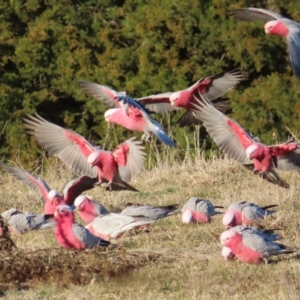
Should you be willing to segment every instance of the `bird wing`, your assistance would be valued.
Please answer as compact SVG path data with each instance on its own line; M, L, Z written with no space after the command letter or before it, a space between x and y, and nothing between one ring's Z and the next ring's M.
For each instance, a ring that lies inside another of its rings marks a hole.
M48 198L48 192L51 190L47 183L40 178L37 178L28 172L17 167L12 166L2 163L1 162L0 166L7 172L25 184L30 187L40 196L41 200L43 203L47 202Z
M118 92L106 86L105 86L95 83L89 81L81 80L76 80L77 85L81 88L83 92L84 92L89 96L101 101L105 104L110 107L119 107L119 103L116 99L116 97L122 95L126 95L126 93L124 92Z
M292 68L297 77L300 78L300 25L295 22L288 20L287 19L285 23L293 22L292 23L289 27L290 32L287 36L288 53L289 57L289 61Z
M91 177L84 175L71 181L67 184L64 190L64 199L67 205L71 206L74 202L76 198L84 192L84 191L92 189L94 186L94 184L98 182L98 177L91 178Z
M222 72L216 75L208 77L204 77L200 79L194 84L187 89L196 95L199 93L205 95L205 99L211 101L218 98L222 96L231 90L244 79L243 75L238 67L228 72Z
M228 11L228 14L235 17L235 18L248 21L256 20L260 20L268 22L268 21L281 19L284 18L283 16L274 12L265 9L251 7L247 8L236 9Z
M173 111L179 109L177 108L172 106L170 102L169 98L172 93L173 92L165 92L167 93L163 93L154 95L145 96L147 97L137 98L136 100L150 112L157 113L164 113Z
M250 161L246 154L245 149L250 146L254 142L251 138L239 124L226 116L221 112L215 108L212 104L203 99L201 100L195 97L197 104L194 104L195 108L194 113L197 118L202 122L207 131L211 137L215 142L219 148L225 152L228 156L234 159L243 164L249 163Z
M59 158L76 172L92 177L97 177L97 172L96 168L93 169L91 165L87 161L87 157L97 149L88 142L85 138L73 131L66 129L47 121L37 114L36 117L27 115L27 119L24 119L25 125L28 130L28 133L35 137L36 140L51 154L59 157Z
M123 181L129 182L142 171L144 167L145 157L144 147L142 145L141 141L137 141L135 137L134 137L125 141L112 151L112 154L116 163L117 163L120 176Z
M273 159L273 163L276 168L283 171L300 171L300 148L297 148L296 150L288 152L286 155L282 156L274 157Z

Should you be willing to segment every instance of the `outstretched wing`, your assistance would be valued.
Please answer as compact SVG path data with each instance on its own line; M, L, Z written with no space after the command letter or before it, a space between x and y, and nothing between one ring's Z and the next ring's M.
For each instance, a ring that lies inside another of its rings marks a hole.
M123 181L129 182L142 171L144 167L145 157L144 147L142 145L141 141L137 141L135 137L134 137L127 140L112 151L112 154L116 163L117 163L120 176Z
M51 190L47 183L40 178L37 178L28 172L17 167L12 166L2 163L1 162L0 166L8 173L24 183L25 184L33 189L40 197L42 202L46 204L48 197L48 192Z
M229 15L233 16L238 19L249 21L256 20L260 20L268 22L268 21L280 19L285 18L279 14L276 13L268 10L259 8L249 7L250 8L245 8L230 10L228 12Z
M224 151L228 156L234 159L243 164L249 163L250 161L247 156L245 149L250 146L254 142L251 138L246 132L238 123L224 115L223 113L218 110L210 103L202 98L203 99L199 99L195 97L198 103L194 105L195 107L194 114L203 124L209 134L215 142L220 149Z
M92 177L97 177L97 170L92 168L92 166L87 162L87 158L95 149L85 138L73 131L66 129L47 121L37 114L36 117L28 115L27 119L24 119L25 127L29 129L28 133L35 137L35 138L49 153L58 157L76 172Z
M100 100L108 106L111 107L119 107L119 104L117 100L116 102L116 97L122 95L126 95L126 93L124 92L118 92L106 86L105 86L95 83L89 81L81 80L76 80L77 85L81 88L83 92L84 92L89 96L94 98Z

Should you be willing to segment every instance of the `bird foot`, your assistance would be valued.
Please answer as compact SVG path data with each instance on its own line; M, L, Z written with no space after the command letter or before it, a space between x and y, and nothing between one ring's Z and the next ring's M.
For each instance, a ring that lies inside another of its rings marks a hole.
M141 141L145 143L150 143L151 139L151 135L144 133L141 138Z

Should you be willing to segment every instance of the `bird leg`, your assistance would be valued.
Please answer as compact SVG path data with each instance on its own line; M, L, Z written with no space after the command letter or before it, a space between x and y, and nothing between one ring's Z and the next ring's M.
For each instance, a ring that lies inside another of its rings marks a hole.
M268 260L265 258L263 258L263 260L266 266L268 264Z
M150 141L152 137L150 133L144 133L141 138L141 142L142 141L146 143L150 143Z

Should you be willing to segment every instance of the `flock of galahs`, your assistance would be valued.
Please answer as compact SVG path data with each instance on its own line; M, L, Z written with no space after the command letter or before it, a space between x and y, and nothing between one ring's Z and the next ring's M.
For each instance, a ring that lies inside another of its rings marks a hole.
M105 112L104 117L107 122L120 125L131 131L144 132L141 142L134 137L125 141L111 151L105 150L93 145L82 136L70 129L65 129L46 120L38 115L32 116L28 115L24 120L24 125L28 131L48 153L58 157L67 165L82 176L69 182L62 193L50 188L45 181L20 168L2 163L1 168L33 189L41 198L44 204L44 214L37 214L19 211L15 207L0 214L11 232L21 234L31 230L55 227L55 237L62 247L70 249L85 249L97 246L108 246L110 240L117 238L125 232L137 227L146 228L156 220L180 213L177 204L166 206L130 205L120 213L111 213L103 206L82 193L93 188L97 185L104 185L108 191L128 190L134 192L139 191L130 184L131 180L143 171L145 159L144 147L142 141L147 142L154 134L160 142L171 147L176 147L174 140L166 133L161 125L151 117L151 113L164 113L180 109L185 111L178 121L180 126L186 126L202 124L220 149L227 155L270 182L284 188L288 188L289 184L278 176L276 169L287 171L293 170L300 171L300 154L298 144L292 141L277 145L266 146L246 131L235 121L224 114L229 106L229 101L219 99L243 80L242 73L237 69L212 76L201 78L190 87L181 91L169 92L133 99L124 92L118 92L106 86L83 80L78 80L77 84L87 95L100 100L111 108ZM261 230L250 227L276 211L270 210L274 205L263 207L247 202L238 202L230 205L223 217L223 225L228 229L221 234L220 241L223 246L222 254L226 261L235 257L246 263L254 263L267 262L267 258L272 255L295 252L277 241L283 238L272 230ZM231 15L244 20L263 20L268 21L264 27L267 34L277 34L286 38L291 66L296 75L300 80L300 24L265 9L253 8L230 10ZM215 207L210 201L193 197L186 202L181 211L183 223L208 223L214 215L224 213L214 210L221 207ZM88 225L84 227L75 221L74 209L77 209L79 217Z

